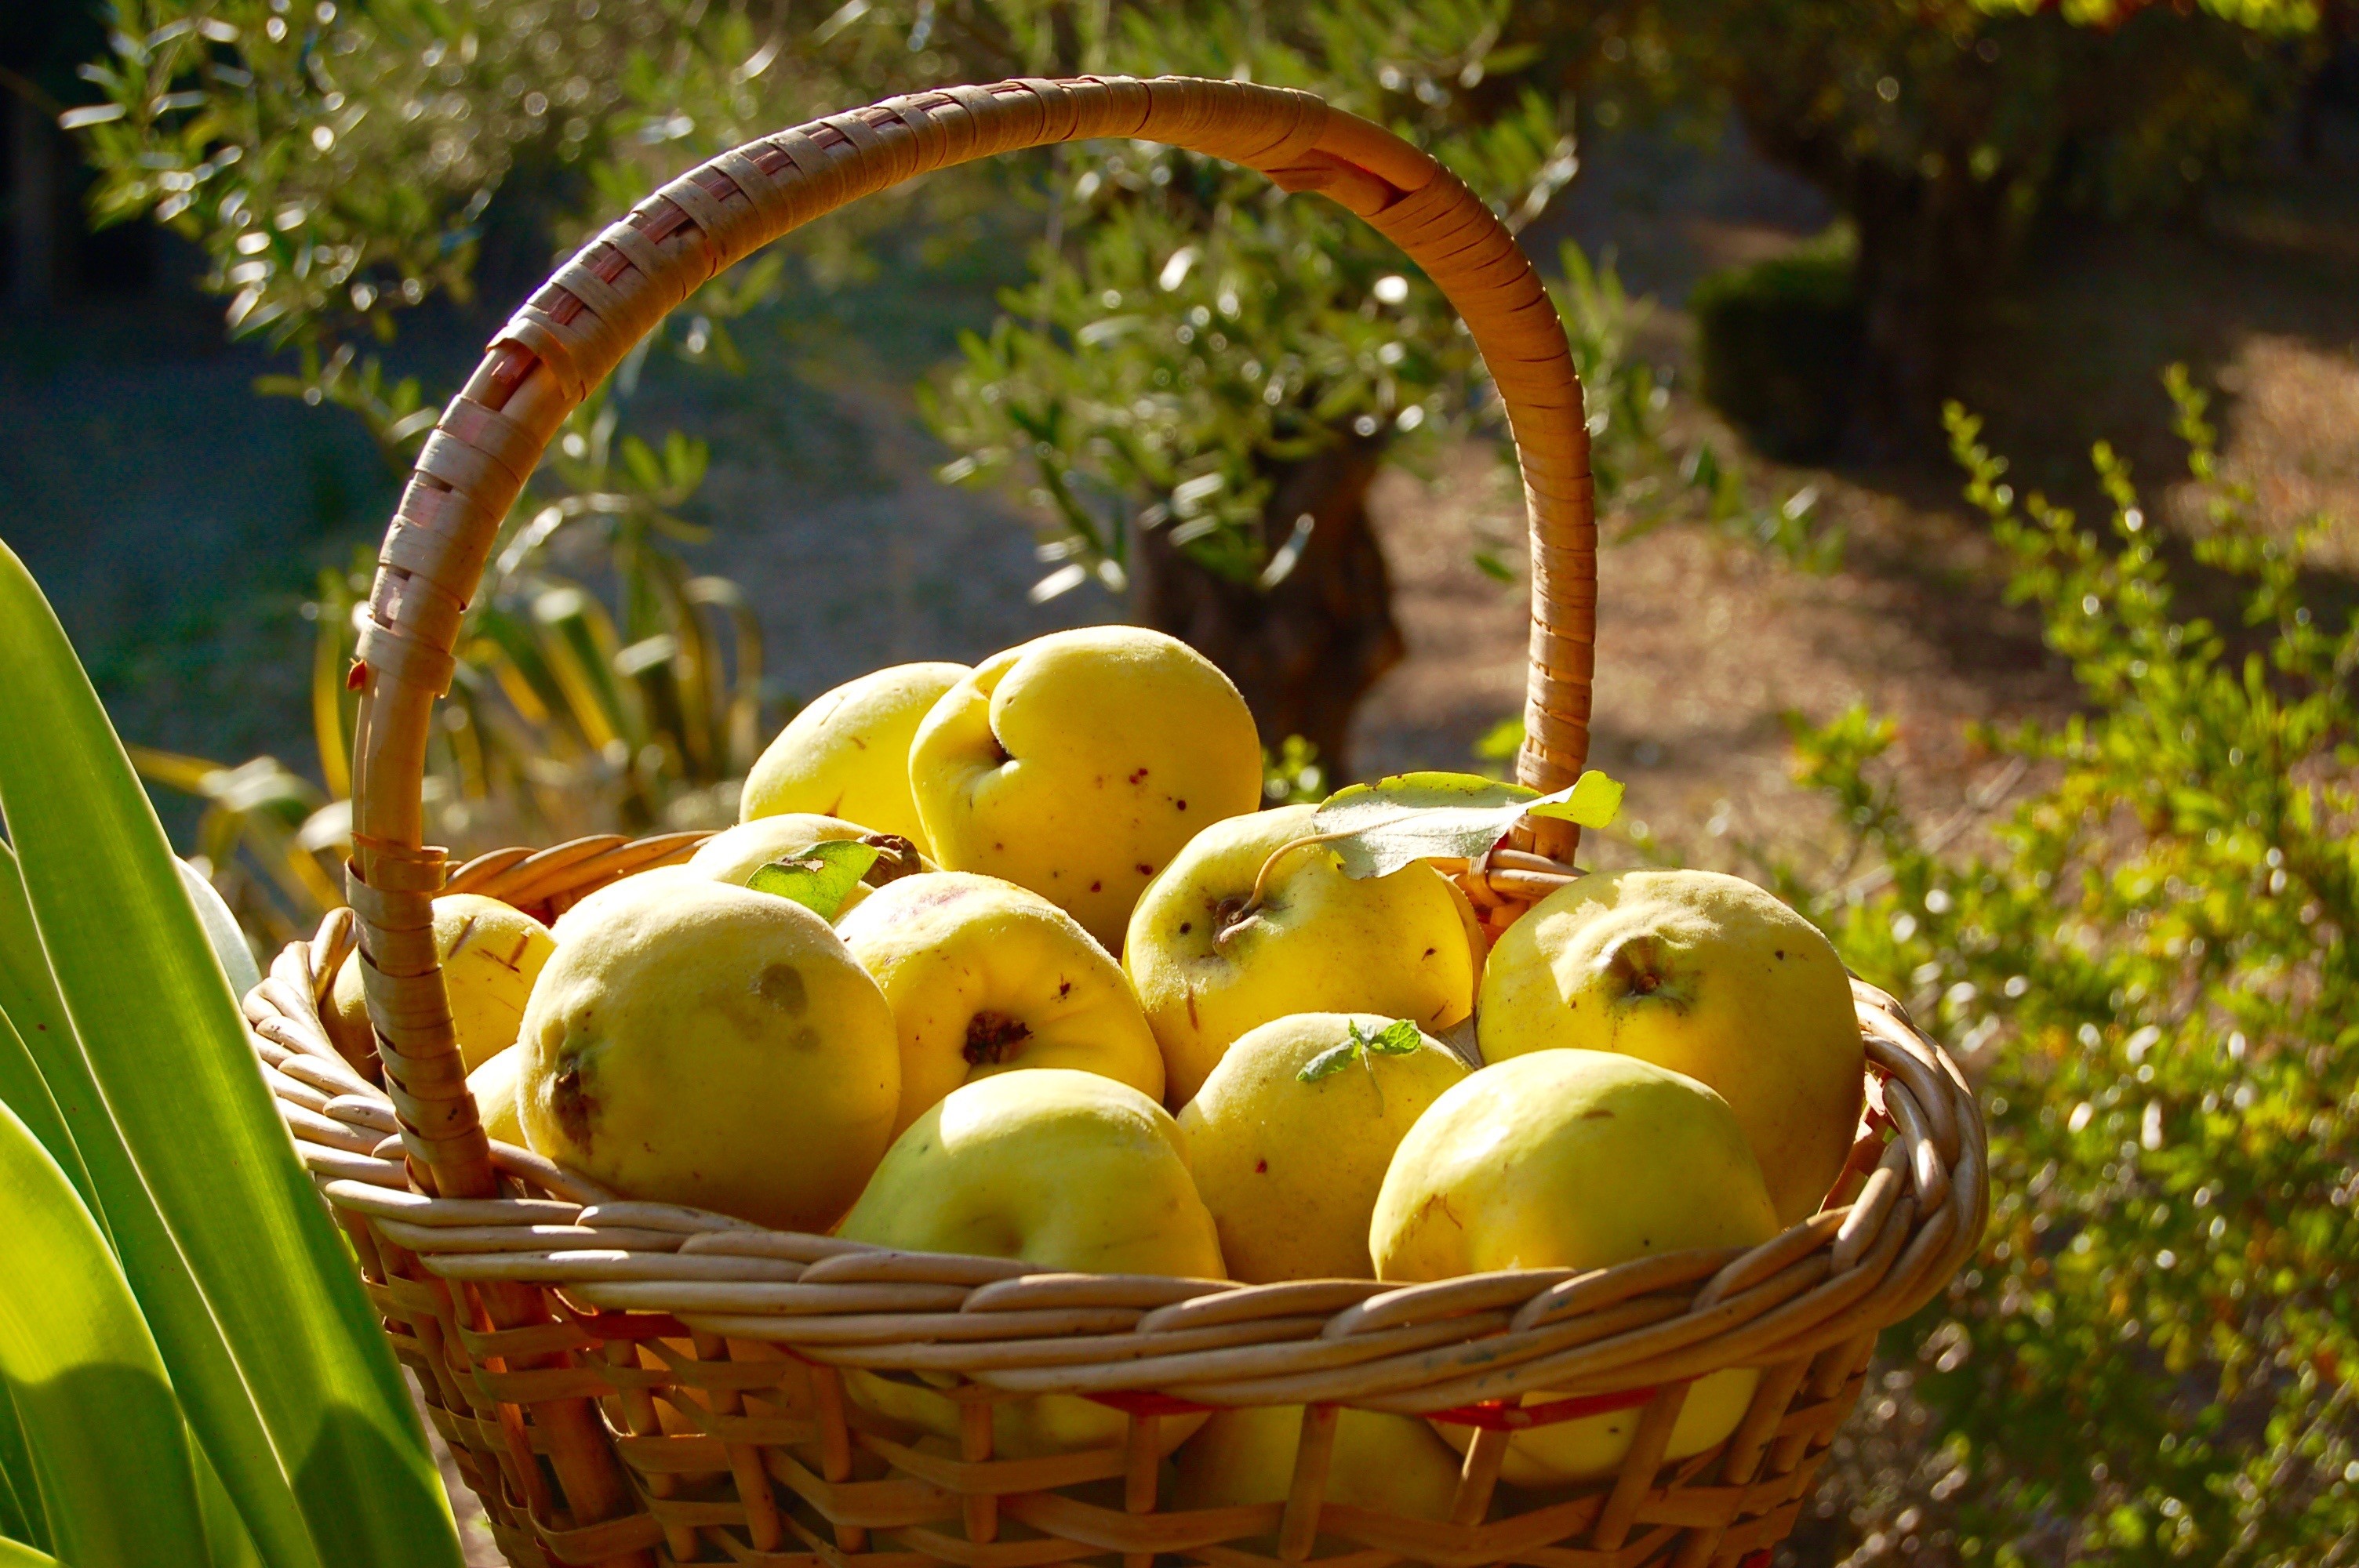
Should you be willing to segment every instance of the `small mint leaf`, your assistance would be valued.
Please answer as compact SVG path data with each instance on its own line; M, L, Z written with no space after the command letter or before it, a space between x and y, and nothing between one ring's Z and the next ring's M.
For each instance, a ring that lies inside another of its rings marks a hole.
M1364 1042L1366 1049L1375 1054L1391 1056L1413 1054L1421 1045L1421 1033L1414 1022L1408 1020L1396 1020L1374 1037Z
M877 846L855 840L824 840L796 855L761 867L745 883L751 890L786 898L811 909L822 918L832 922L854 887L881 854Z
M1354 1027L1353 1038L1322 1052L1299 1071L1297 1080L1307 1083L1316 1083L1346 1068L1360 1052L1360 1043Z

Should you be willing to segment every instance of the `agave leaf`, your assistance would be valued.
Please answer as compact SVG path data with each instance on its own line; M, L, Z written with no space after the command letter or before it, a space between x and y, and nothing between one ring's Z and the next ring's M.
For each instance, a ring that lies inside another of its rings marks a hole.
M1555 818L1599 828L1610 823L1619 809L1623 786L1593 769L1567 788L1544 796L1523 786L1468 774L1426 772L1390 776L1372 784L1350 785L1330 796L1314 813L1309 832L1328 840L1347 876L1357 879L1385 876L1416 860L1430 858L1473 859L1494 847L1523 816Z
M685 591L692 605L717 610L726 616L734 637L734 665L727 692L726 756L722 770L724 776L742 774L751 766L760 751L761 681L763 643L759 620L740 587L724 578L702 577L689 580Z
M853 888L875 862L880 853L878 847L854 839L821 841L794 856L759 868L747 881L749 889L784 897L811 909L822 918L832 922Z
M329 796L339 800L349 795L351 754L346 719L348 653L345 641L350 621L342 614L324 613L319 616L310 690L315 748ZM340 597L331 597L321 609L340 611L343 607ZM328 573L332 587L337 574Z
M201 1445L194 1446L200 1507L203 1517L212 1568L267 1568L209 1455Z
M366 1296L272 1106L227 983L181 885L160 825L56 618L16 555L0 545L0 796L38 940L63 1010L60 1040L35 1049L104 1200L130 1282L171 1366L180 1401L264 1558L272 1564L457 1564L461 1548L418 1419ZM114 1129L110 1159L93 1150L103 1122ZM78 1043L79 1076L63 1057Z
M261 976L255 956L227 903L211 882L185 861L175 859L181 879L201 924L208 941L220 962L234 995L241 997L260 983Z
M69 1174L103 1228L110 1229L103 1195L80 1148L88 1133L76 1134L102 1102L88 1079L35 929L13 851L0 841L0 1021L8 1026L0 1035L0 1098L31 1126ZM112 1125L107 1123L100 1142L114 1142ZM44 1105L55 1111L54 1123L43 1117ZM59 1141L49 1141L52 1127Z
M11 1391L53 1544L75 1568L211 1568L188 1431L159 1352L107 1241L55 1160L19 1118L0 1106L0 1278L40 1285L0 1292L0 1371Z
M0 1381L0 1549L21 1542L46 1549L50 1541L29 1454L14 1400L4 1381ZM0 1568L6 1568L10 1561L0 1550Z
M59 1162L86 1206L97 1204L95 1190L64 1115L31 1053L14 1026L5 1009L5 983L0 981L0 1104L12 1109Z
M16 1540L0 1537L0 1568L61 1568L56 1558Z
M274 1546L264 1557L273 1565L320 1562L270 1441L178 1242L166 1225L106 1104L56 986L14 855L0 843L0 1005L60 1109L99 1201L89 1206L93 1219L108 1232L117 1259L174 1373L175 1388L205 1451L221 1461L205 1465L216 1487L221 1462L231 1465L239 1482L234 1501L249 1534Z

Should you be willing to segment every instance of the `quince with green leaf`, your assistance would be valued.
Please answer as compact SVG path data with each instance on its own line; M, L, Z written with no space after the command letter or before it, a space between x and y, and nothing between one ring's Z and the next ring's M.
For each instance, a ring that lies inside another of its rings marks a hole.
M1178 1118L1188 1136L1197 1185L1217 1226L1233 1278L1255 1283L1294 1279L1372 1277L1367 1233L1376 1197L1396 1146L1426 1108L1469 1071L1459 1055L1408 1022L1364 1014L1321 1012L1291 1015L1257 1026L1234 1042Z
M1462 893L1431 867L1413 859L1376 877L1348 876L1337 850L1314 832L1315 807L1298 805L1232 818L1199 833L1147 890L1131 919L1123 959L1164 1054L1169 1102L1182 1105L1194 1097L1233 1043L1256 1027L1299 1012L1342 1011L1405 1019L1432 1033L1465 1019L1473 1008L1479 935Z

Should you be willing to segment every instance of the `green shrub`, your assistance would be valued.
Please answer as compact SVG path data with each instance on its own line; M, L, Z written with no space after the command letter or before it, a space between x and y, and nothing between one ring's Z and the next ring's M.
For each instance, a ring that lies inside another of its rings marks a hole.
M2257 527L2245 490L2221 480L2201 398L2177 370L2169 378L2204 510L2189 566L2173 566L2118 457L2101 445L2093 456L2114 514L2104 535L2036 495L2019 503L1972 419L1951 406L1948 424L1974 502L2014 557L2013 592L2043 611L2049 644L2071 662L2086 704L2081 716L1982 736L2033 785L1978 853L1945 858L1911 827L1880 758L1895 730L1857 709L1822 729L1797 726L1801 777L1832 795L1873 871L1830 896L1788 870L1781 891L1816 911L1858 972L1898 993L1978 1073L1992 1119L1994 1217L1979 1260L1917 1324L1886 1385L1922 1400L1932 1443L1853 1511L1864 1563L1933 1547L1919 1563L2341 1564L2359 1550L2359 1073L2358 707L2359 621L2331 632L2300 548ZM2176 596L2199 570L2210 598L2239 604L2242 625L2223 627L2179 609Z
M1701 392L1706 400L1772 458L1797 462L1820 460L1832 454L1851 415L1862 340L1862 316L1854 287L1853 257L1847 249L1823 246L1711 275L1697 285L1690 302L1697 327Z

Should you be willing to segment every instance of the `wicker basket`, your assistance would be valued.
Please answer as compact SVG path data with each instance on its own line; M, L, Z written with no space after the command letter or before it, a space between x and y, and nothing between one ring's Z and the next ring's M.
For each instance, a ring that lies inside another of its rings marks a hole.
M1881 992L1854 988L1872 1073L1867 1112L1850 1163L1821 1212L1758 1249L1660 1255L1605 1271L1500 1273L1406 1287L1344 1280L1256 1286L1177 1278L1038 1274L1004 1260L894 1252L616 1196L525 1150L487 1142L467 1090L431 941L430 898L471 889L548 915L617 876L685 857L695 835L499 852L451 874L421 836L420 776L432 705L452 678L452 640L498 525L560 421L656 323L708 277L805 221L927 169L1018 148L1107 135L1155 140L1224 157L1341 202L1397 243L1452 299L1492 370L1518 442L1532 530L1533 637L1524 781L1546 790L1571 781L1586 753L1595 548L1580 392L1561 330L1531 265L1487 209L1421 152L1306 94L1222 81L1090 79L947 88L831 117L731 151L668 186L576 254L506 325L425 447L386 542L361 649L350 909L284 952L245 1008L295 1142L353 1245L390 1338L515 1565L729 1562L815 1568L1023 1568L1094 1558L1142 1568L1159 1556L1229 1568L1285 1562L1612 1568L1761 1561L1787 1530L1859 1388L1878 1333L1937 1294L1977 1242L1988 1207L1984 1129L1955 1065ZM1158 1507L1161 1423L1202 1408L1301 1406L1297 1466L1285 1501L1182 1512ZM1340 1406L1446 1417L1474 1431L1448 1521L1323 1503ZM1527 1494L1497 1481L1511 1432L1615 1409L1640 1412L1619 1474L1593 1485ZM994 1457L993 1403L1045 1393L1085 1396L1123 1413L1118 1445L1044 1458ZM1572 830L1539 821L1457 875L1495 929L1571 875ZM1663 1454L1690 1381L1737 1366L1763 1369L1749 1408L1724 1444L1672 1464ZM923 1440L845 1399L845 1370L929 1381L960 1403L961 1441ZM320 1027L319 999L355 943L380 1055L347 1064Z

